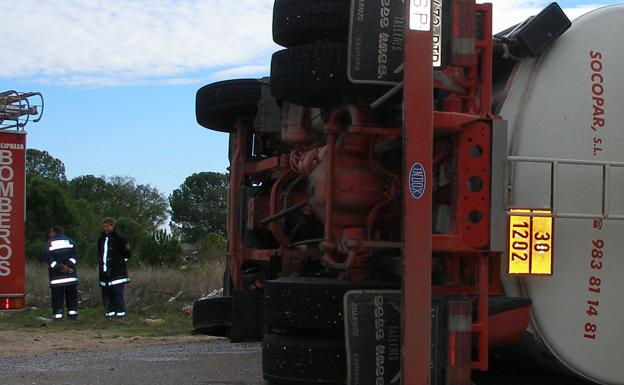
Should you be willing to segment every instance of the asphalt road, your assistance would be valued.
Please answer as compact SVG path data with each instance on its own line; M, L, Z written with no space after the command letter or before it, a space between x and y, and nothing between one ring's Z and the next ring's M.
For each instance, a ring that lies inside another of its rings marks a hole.
M68 353L53 353L28 357L0 359L0 384L21 385L189 385L264 385L261 376L261 343L231 343L225 340L216 340L209 342L146 346L105 350Z
M262 378L261 343L231 343L223 338L211 341L157 345L149 345L67 353L47 353L28 357L10 358L0 358L0 384L21 385L218 385L266 385ZM478 374L472 379L476 385L583 385L588 383L556 374L523 368L514 368L500 361L495 361L490 372Z

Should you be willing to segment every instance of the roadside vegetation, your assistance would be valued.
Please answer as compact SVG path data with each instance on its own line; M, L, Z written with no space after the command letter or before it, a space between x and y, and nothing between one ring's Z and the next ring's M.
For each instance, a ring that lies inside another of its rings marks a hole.
M55 332L61 330L96 330L108 335L132 337L137 336L164 336L187 335L191 333L191 308L194 300L219 290L222 282L224 267L218 260L199 265L188 266L184 268L160 267L146 267L134 268L130 270L131 281L126 287L127 317L123 320L107 320L104 316L96 269L84 267L79 272L79 320L75 322L66 320L59 322L51 322L50 291L48 284L47 266L43 263L27 263L26 296L27 310L19 312L0 313L0 328L30 330L36 329L40 332Z
M45 151L31 149L27 151L26 222L26 311L11 313L0 313L0 329L37 329L41 331L74 330L93 330L108 331L128 336L150 336L191 334L191 311L194 300L219 290L222 285L226 247L225 232L225 202L227 179L225 174L206 172L190 175L167 199L156 189L148 185L137 184L133 178L125 176L112 177L87 175L68 180L65 175L65 165ZM50 322L50 294L47 264L42 260L45 235L49 227L56 224L63 226L66 234L77 243L80 256L78 264L79 286L79 321ZM132 247L132 257L129 262L130 283L126 285L125 292L127 316L124 320L111 321L104 319L97 273L96 241L101 231L101 219L106 216L116 217L116 230L128 239ZM164 227L170 218L169 228Z

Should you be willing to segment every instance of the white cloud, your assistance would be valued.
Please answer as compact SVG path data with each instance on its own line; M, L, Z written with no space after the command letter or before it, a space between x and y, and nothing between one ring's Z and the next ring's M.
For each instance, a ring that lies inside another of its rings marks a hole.
M233 77L239 77L252 76L255 74L263 74L268 75L270 71L270 67L268 61L266 65L249 65L237 67L230 68L223 70L217 72L212 75L213 78L218 79Z
M0 14L0 36L2 36L4 57L0 64L0 76L6 78L36 78L42 81L72 85L125 84L141 83L147 80L158 83L160 79L177 79L184 74L202 71L212 71L235 67L261 65L269 61L271 53L277 49L271 38L272 0L61 0L57 1L21 0L3 8Z
M57 0L53 1L21 0L14 1L0 13L0 31L4 54L0 64L0 79L26 79L46 83L86 86L141 84L184 84L235 76L254 76L267 73L271 53L280 48L272 42L271 23L273 0ZM548 2L540 0L490 0L494 5L494 31L497 32L539 12ZM566 13L573 18L597 6L589 5L566 9Z

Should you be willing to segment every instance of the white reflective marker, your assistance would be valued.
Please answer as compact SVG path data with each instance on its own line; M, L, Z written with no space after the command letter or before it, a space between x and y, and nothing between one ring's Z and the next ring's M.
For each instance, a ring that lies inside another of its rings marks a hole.
M431 4L430 0L410 0L410 19L409 26L410 30L417 31L427 31L427 32L431 30Z

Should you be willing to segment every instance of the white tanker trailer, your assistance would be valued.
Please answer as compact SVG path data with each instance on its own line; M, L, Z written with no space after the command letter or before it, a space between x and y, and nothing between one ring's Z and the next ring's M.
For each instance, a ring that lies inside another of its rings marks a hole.
M548 51L536 58L523 60L517 64L507 82L499 113L508 121L508 137L507 200L509 208L540 209L533 219L548 215L553 217L539 220L551 229L541 238L550 237L552 243L544 243L543 251L552 251L552 270L541 276L501 274L506 295L532 298L530 326L519 351L530 351L533 358L555 362L582 377L601 384L624 384L624 175L624 45L621 38L624 34L624 5L612 5L587 13L573 22L572 27L557 40ZM520 238L523 234L512 219L507 253L522 257L522 249L526 247ZM502 268L510 273L526 273L529 267L510 258Z

